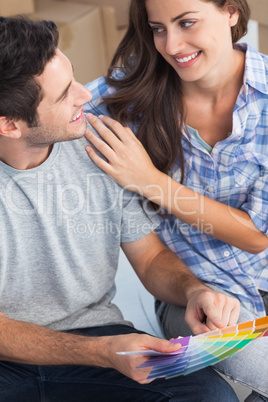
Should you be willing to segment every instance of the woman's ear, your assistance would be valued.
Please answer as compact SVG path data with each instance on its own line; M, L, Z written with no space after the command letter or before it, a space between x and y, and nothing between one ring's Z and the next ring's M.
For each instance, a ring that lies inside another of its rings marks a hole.
M7 117L3 116L1 117L0 118L0 135L13 139L17 139L21 137L21 133L20 126L17 122L13 120L9 120Z
M228 2L225 5L227 11L229 15L229 26L232 27L236 25L238 21L239 17L239 12L238 8Z

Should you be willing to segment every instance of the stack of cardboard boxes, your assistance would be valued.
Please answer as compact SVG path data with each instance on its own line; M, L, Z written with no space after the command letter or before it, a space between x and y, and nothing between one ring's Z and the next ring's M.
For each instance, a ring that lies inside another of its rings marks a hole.
M8 16L16 14L25 14L34 12L35 8L35 0L22 0L24 1L16 0L0 0L0 15L3 16Z
M75 76L76 80L84 84L95 79L100 76L106 74L109 63L115 50L120 38L116 24L115 11L113 7L71 2L67 1L47 0L0 0L0 15L7 16L22 14L29 16L33 20L49 19L54 21L59 28L60 34L59 48L63 51L73 64Z
M0 0L0 15L7 16L21 14L26 14L31 18L35 20L40 19L50 19L54 21L59 28L60 34L59 48L64 52L71 61L74 67L75 76L78 81L84 84L106 73L109 64L116 48L121 38L125 31L128 21L128 12L130 0ZM248 0L251 10L251 17L259 23L259 50L264 53L268 54L268 0Z
M35 12L29 14L30 18L37 20L43 19L48 20L52 20L57 24L60 34L59 47L62 52L69 58L73 65L74 69L74 74L77 81L84 84L106 73L107 65L108 61L106 55L106 46L104 34L104 27L102 11L100 7L68 2L64 3L60 1L35 0Z
M113 8L115 12L116 25L118 29L120 29L125 28L128 23L128 13L130 4L130 0L70 0L75 2L93 5L104 6L108 6L113 7Z

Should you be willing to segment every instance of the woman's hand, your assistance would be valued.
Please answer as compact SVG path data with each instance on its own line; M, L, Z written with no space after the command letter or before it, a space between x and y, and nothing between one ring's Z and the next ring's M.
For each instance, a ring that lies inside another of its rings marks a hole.
M88 130L85 136L94 146L107 160L107 162L97 154L91 146L85 147L93 162L110 176L119 184L123 187L143 195L146 187L153 183L157 183L157 175L161 173L154 166L151 160L140 141L136 137L129 127L124 127L116 121L106 116L99 116L100 122L96 117L91 114L87 114L86 118L93 128L97 131L104 141Z

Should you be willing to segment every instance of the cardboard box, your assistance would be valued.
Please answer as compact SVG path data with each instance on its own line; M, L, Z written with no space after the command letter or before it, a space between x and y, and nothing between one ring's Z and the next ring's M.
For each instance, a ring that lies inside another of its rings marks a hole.
M265 54L268 55L268 26L266 25L259 24L259 50L260 52Z
M116 26L119 28L126 27L128 24L128 13L130 4L130 0L71 0L80 3L84 3L92 5L105 6L110 6L114 8L115 10ZM60 1L64 1L66 0L62 0Z
M248 0L248 3L251 10L251 19L258 21L260 24L264 25L268 25L268 0Z
M107 61L109 65L111 61L117 47L122 38L125 33L125 28L117 28L116 25L115 9L112 7L108 6L104 6L100 8L102 9L103 24L104 34L106 47Z
M0 0L0 15L5 17L8 16L16 15L21 14L31 13L35 11L35 0Z
M74 74L77 81L83 84L95 79L102 75L106 74L108 60L107 62L106 48L103 27L102 12L99 7L73 3L68 2L64 3L59 1L36 0L36 12L28 16L34 20L52 20L57 24L60 34L59 48L70 60L74 67Z
M265 54L268 54L268 0L248 0L248 3L250 7L251 11L251 19L252 19L258 22L259 30L259 51Z

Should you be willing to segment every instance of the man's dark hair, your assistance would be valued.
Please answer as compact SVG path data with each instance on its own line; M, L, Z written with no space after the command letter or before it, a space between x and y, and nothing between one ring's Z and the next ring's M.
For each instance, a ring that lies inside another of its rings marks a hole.
M42 89L35 78L42 74L47 63L54 57L58 42L59 35L57 27L55 23L51 21L33 21L25 17L17 16L19 17L6 18L0 17L0 116L4 116L11 120L24 120L30 128L38 124L37 108L43 97Z

